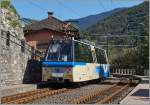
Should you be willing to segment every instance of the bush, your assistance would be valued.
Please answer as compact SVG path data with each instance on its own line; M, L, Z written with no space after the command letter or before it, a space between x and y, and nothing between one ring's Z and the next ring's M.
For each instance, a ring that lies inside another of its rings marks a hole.
M11 12L12 12L18 15L18 17L20 17L17 12L13 5L11 5L11 0L4 0L0 2L1 4L1 8L4 8L10 11ZM12 22L10 18L9 19L11 22L10 23L11 26L14 27L21 27L21 25L19 21L20 20L13 20Z
M15 28L16 27L21 27L21 25L19 21L20 20L14 20L10 22L10 25Z
M6 1L6 0L2 1L1 2L1 8L3 8L7 9L12 12L18 15L18 14L16 10L12 4L11 6L11 1L9 0Z
M10 0L5 1L7 0L3 1L1 1L1 8L5 8L6 9L10 8Z

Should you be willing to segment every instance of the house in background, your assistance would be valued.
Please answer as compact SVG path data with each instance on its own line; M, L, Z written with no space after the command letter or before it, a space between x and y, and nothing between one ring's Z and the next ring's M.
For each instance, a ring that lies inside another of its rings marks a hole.
M78 38L79 36L79 30L70 23L66 22L64 22L54 17L53 18L53 14L52 12L48 12L48 16L47 18L37 22L35 22L29 25L26 25L24 28L24 33L27 43L35 49L37 49L42 52L45 51L48 45L49 40L53 37L53 39L63 39L67 37L67 38L70 37Z

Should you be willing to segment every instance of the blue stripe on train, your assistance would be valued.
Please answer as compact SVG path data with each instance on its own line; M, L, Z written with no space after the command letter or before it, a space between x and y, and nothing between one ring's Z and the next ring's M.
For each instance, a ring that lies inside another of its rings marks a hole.
M47 61L43 61L42 64L44 67L73 67L79 65L86 65L86 63L82 62L55 62Z
M96 66L96 73L100 74L100 66Z
M109 68L105 71L104 72L104 68L101 66L102 67L98 66L96 68L96 73L97 73L102 77L107 78L105 77L109 77ZM105 66L107 66L106 64Z

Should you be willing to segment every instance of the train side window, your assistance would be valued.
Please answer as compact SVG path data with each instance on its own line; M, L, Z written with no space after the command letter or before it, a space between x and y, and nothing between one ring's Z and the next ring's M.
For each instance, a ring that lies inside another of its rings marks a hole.
M75 42L75 56L74 54L75 58L74 56L76 62L82 62L93 63L92 53L91 50L90 46L86 45L81 43Z
M25 52L25 40L23 40L25 39L21 40L21 52Z
M6 35L6 45L9 46L10 46L10 32L8 31Z
M105 55L105 52L104 51L97 48L95 50L96 52L97 62L101 64L106 64L107 63Z

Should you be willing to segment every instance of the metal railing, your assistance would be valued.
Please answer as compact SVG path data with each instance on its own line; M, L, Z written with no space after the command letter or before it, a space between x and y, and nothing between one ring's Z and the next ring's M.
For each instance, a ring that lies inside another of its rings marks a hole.
M138 71L136 69L122 68L112 68L111 70L111 74L115 74L128 75L137 75L136 71ZM149 70L145 69L141 70L144 72L140 74L142 75L140 76L149 76Z

